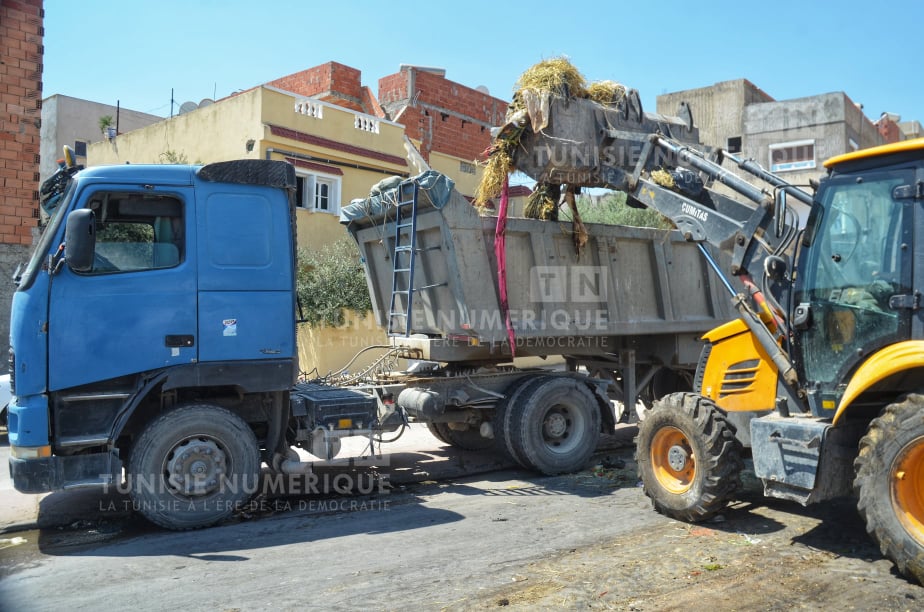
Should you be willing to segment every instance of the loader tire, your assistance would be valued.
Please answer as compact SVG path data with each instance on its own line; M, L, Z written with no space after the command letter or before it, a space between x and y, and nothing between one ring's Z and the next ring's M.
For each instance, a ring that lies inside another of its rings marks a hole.
M240 417L221 407L204 404L183 405L160 415L148 424L131 449L128 468L129 486L135 508L150 521L168 529L183 530L207 527L226 518L245 504L257 489L259 482L260 459L257 441L251 428Z
M858 508L867 525L867 531L878 543L882 553L891 560L903 575L924 585L924 395L910 394L885 408L882 414L871 422L866 434L860 441L859 453L855 462L856 474L855 487L858 493Z
M636 441L636 458L644 492L651 500L656 511L672 518L690 522L706 520L725 508L740 484L740 473L743 468L740 444L735 438L733 429L722 412L711 400L692 393L673 393L657 401L640 425Z
M525 467L547 475L552 475L578 471L586 465L598 445L600 433L600 409L595 397L586 384L577 378L562 376L550 376L526 386L521 396L509 408L507 417L510 446L518 461Z

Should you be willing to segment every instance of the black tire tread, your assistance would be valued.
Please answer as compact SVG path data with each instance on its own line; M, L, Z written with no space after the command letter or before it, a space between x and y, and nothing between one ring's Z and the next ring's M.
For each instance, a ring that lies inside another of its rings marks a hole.
M711 400L694 393L674 393L657 400L645 420L640 423L636 444L636 457L645 495L649 497L656 511L672 518L688 522L700 522L711 518L724 509L740 486L740 473L743 468L741 445L735 438L733 428L722 412ZM650 446L658 427L663 424L676 427L685 433L694 445L699 444L702 456L696 457L697 473L692 490L682 495L663 490L651 471Z
M236 468L251 462L255 465L251 475L255 480L259 473L260 465L259 451L256 438L252 430L242 418L228 410L211 404L186 404L163 413L149 423L133 444L129 457L127 471L129 475L143 474L149 469L143 465L146 459L146 453L160 444L169 433L170 429L175 429L185 421L201 418L209 427L222 420L231 428L234 438L242 443L244 451L251 453L251 457L239 457L235 459ZM200 522L182 522L168 513L159 513L150 509L157 507L158 499L148 497L149 493L132 485L131 494L142 515L154 524L171 530L182 531L201 528L210 526L228 517L234 510L232 503L222 512L213 514ZM239 495L236 501L241 503L246 502L249 495Z
M903 438L910 442L924 433L924 394L908 394L886 407L880 415L871 422L866 434L860 441L859 452L854 464L856 475L854 485L858 495L858 510L866 524L867 531L879 545L881 552L894 563L899 572L924 585L924 548L906 531L897 518L891 495L891 464L903 447Z
M507 416L510 449L515 458L526 468L548 475L554 475L582 470L596 449L600 434L600 408L594 395L583 381L573 376L548 376L527 385L509 408ZM542 404L557 393L565 392L568 397L581 399L589 425L585 434L588 438L582 441L571 455L566 457L559 456L551 457L544 455L542 444L535 444L535 437L539 424L538 414L543 411Z

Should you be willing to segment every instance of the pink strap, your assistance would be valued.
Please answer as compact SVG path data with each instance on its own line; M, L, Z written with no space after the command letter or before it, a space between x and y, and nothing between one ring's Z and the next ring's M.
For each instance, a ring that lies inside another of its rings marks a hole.
M505 176L502 189L495 233L495 254L497 262L498 284L501 310L504 316L506 329L510 348L511 356L515 356L515 333L511 322L509 308L507 292L506 264L505 236L509 191L509 179Z

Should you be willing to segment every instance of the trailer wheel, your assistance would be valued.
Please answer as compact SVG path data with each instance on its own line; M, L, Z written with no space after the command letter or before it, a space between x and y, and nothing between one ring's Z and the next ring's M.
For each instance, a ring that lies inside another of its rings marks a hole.
M451 446L464 450L478 451L490 448L494 445L494 440L481 436L479 430L471 427L464 430L455 430L445 423L437 423L433 425L440 434L440 439Z
M639 424L636 458L645 493L651 500L656 511L676 519L694 522L708 519L724 508L739 485L743 465L740 446L729 423L711 400L692 393L674 393L656 402L644 421Z
M510 433L513 425L510 417L513 413L511 407L520 403L522 398L532 387L549 379L547 374L529 375L518 379L505 390L505 398L496 405L493 419L495 448L500 454L513 460L524 467L528 467L512 443Z
M858 509L866 522L867 530L878 543L883 554L893 561L902 574L924 585L924 395L909 394L896 403L889 405L879 417L873 420L866 434L860 441L859 455L855 461L856 475L855 485L858 491Z
M259 450L253 431L240 417L223 408L202 404L183 406L162 414L151 422L137 439L131 451L128 468L131 495L137 509L150 521L167 529L182 530L206 527L226 518L246 502L257 489L260 465Z
M450 444L448 440L443 436L443 434L438 426L438 424L430 422L426 422L426 426L429 431L436 439L445 444Z
M573 472L583 468L596 448L600 433L600 410L594 396L583 382L571 377L552 376L544 378L531 385L527 385L519 398L509 406L508 421L510 425L508 433L511 447L516 457L524 467L549 475Z

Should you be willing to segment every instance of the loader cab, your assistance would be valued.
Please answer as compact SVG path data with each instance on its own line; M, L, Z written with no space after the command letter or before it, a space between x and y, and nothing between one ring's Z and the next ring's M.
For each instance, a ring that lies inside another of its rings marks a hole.
M913 282L913 264L915 257L915 207L924 179L924 144L924 139L913 145L902 143L860 151L834 158L825 163L830 173L821 182L803 237L797 263L792 316L794 359L805 385L813 414L832 415L853 373L869 356L883 348L912 337L912 316L918 305L920 287Z

